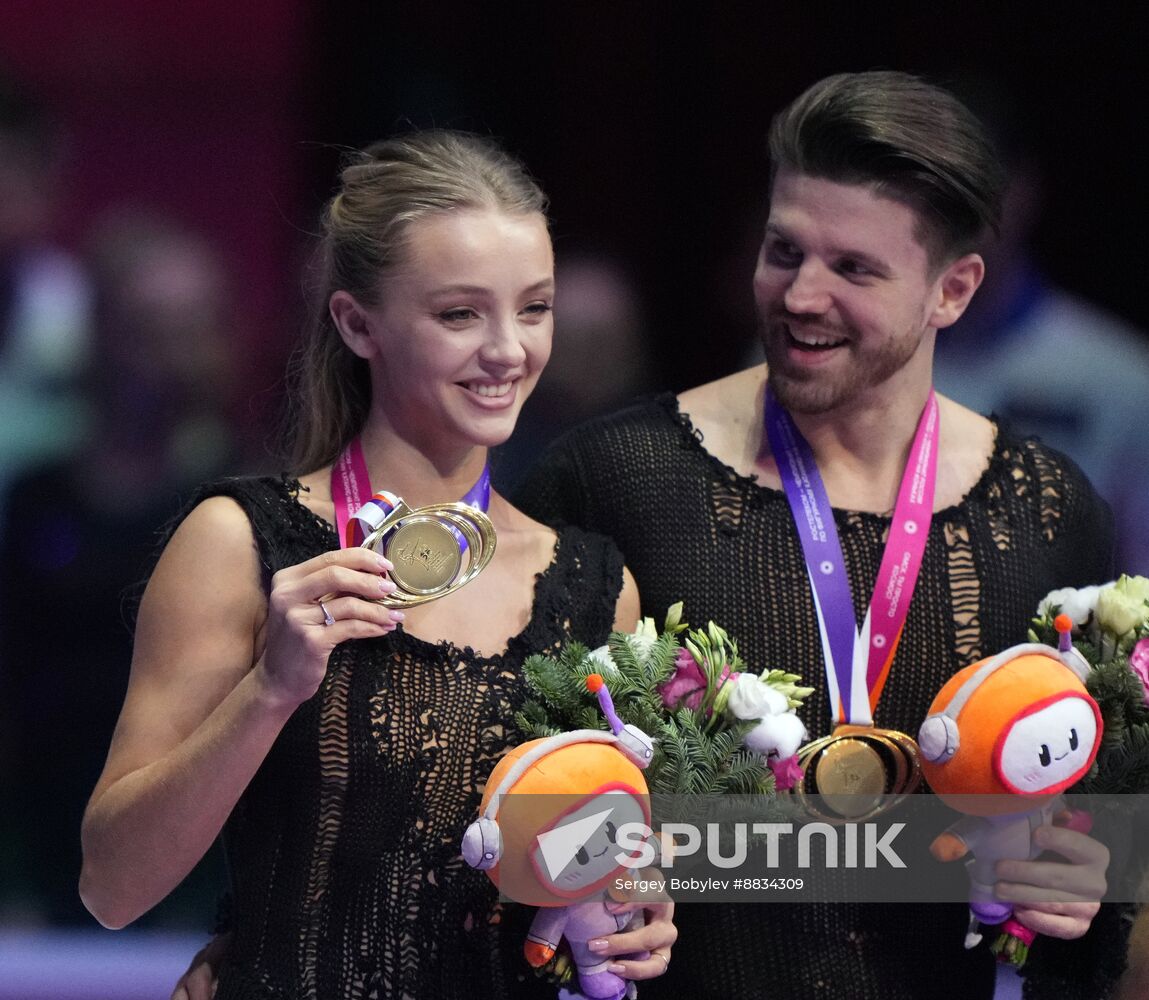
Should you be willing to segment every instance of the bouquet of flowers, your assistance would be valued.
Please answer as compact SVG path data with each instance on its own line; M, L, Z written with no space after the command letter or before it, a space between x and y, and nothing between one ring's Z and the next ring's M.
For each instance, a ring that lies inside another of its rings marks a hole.
M1089 667L1084 683L1100 707L1105 731L1093 769L1069 791L1077 793L1121 793L1149 791L1149 578L1123 575L1118 580L1102 585L1078 589L1066 588L1053 591L1042 600L1030 631L1030 640L1058 646L1058 633L1054 621L1062 614L1072 623L1071 643Z
M755 794L790 788L801 775L796 753L807 734L795 711L814 689L798 686L799 676L779 670L749 671L738 653L737 643L713 621L704 629L691 629L681 619L682 603L672 606L660 633L651 617L642 619L633 633L613 632L606 646L593 651L574 641L563 648L556 657L533 655L523 666L532 696L515 717L521 731L531 739L580 728L605 728L605 722L594 698L588 694L584 678L598 672L607 681L618 717L655 737L655 756L645 773L651 793L696 794Z

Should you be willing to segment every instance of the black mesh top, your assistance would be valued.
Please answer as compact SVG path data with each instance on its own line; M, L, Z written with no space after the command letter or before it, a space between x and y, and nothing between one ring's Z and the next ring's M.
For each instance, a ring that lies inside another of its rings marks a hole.
M730 631L749 667L791 669L816 689L801 714L812 738L832 730L821 649L805 563L784 494L735 473L712 456L672 395L649 399L572 432L554 444L518 492L516 503L532 516L554 524L572 523L613 537L636 578L644 612L660 622L672 602L685 601L684 618L697 627L712 618ZM1053 588L1101 582L1111 577L1112 528L1110 512L1072 461L1032 440L1018 441L999 431L990 465L962 503L935 514L903 637L874 723L915 734L942 682L963 666L1022 641L1040 599ZM965 906L806 905L681 905L675 915L681 933L668 975L642 988L643 1000L665 997L874 998L991 997L993 970L987 948L964 951ZM1084 941L1067 943L1038 939L1031 962L1033 995L1098 999L1121 966L1123 952L1105 913ZM865 614L891 519L884 515L834 510L859 621Z
M616 548L604 538L572 528L560 532L553 562L537 579L530 622L501 655L484 657L446 642L429 644L400 630L383 638L344 643L333 652L322 687L290 719L232 814L223 833L233 884L232 942L216 998L317 998L321 1000L376 998L554 997L554 989L536 978L521 956L530 910L500 905L488 877L467 867L460 857L461 834L476 815L485 781L502 752L521 741L511 717L526 695L518 667L529 653L554 651L572 636L594 647L606 641L622 582L622 560ZM223 494L237 500L251 520L266 576L337 546L335 531L296 500L296 483L265 478L227 480L205 488L195 500Z

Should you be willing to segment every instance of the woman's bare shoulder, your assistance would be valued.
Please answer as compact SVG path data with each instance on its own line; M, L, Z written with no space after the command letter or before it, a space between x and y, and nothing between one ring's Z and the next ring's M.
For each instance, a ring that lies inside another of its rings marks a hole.
M255 551L255 542L251 522L237 501L227 496L211 496L198 503L181 522L171 537L160 560L161 567L165 561L178 561L186 570L186 563L212 566L240 561L246 563Z
M265 608L265 596L262 591L259 555L250 521L238 503L229 497L215 496L204 500L191 510L172 535L161 556L145 591L138 635L150 633L150 624L163 621L165 632L186 624L194 629L218 616L223 620L243 620L245 631L250 628L254 617Z

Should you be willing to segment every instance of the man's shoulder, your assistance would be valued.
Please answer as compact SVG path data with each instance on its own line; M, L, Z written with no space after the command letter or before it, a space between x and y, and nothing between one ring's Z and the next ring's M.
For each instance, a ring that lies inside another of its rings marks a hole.
M992 468L996 442L994 424L986 418L946 397L938 395L941 431L937 481L935 494L937 506L942 508L955 505L968 495L986 475L987 470Z
M1114 520L1111 508L1073 458L1035 437L1023 437L1002 426L999 430L994 465L995 474L987 506L1010 509L1019 523L1031 523L1047 544L1062 546L1069 554L1070 563L1062 579L1095 582L1113 577Z
M600 518L614 512L603 498L654 480L653 465L667 465L677 450L675 444L685 433L677 413L675 396L668 394L642 398L624 408L586 422L562 434L548 445L511 492L514 504L527 515L547 525L576 524L602 531Z
M679 440L685 435L697 439L699 435L716 448L727 436L740 441L745 435L745 423L755 421L766 379L765 366L759 365L675 394L668 392L641 397L625 407L582 424L561 436L552 450L583 454L604 451L630 450L639 440L647 443Z
M677 401L672 393L664 392L640 397L623 407L590 419L561 434L547 450L572 451L609 447L637 436L644 437L672 430L677 422Z
M983 465L992 456L998 431L995 419L981 414L950 398L938 394L940 429L940 447L944 453Z
M751 473L760 438L761 417L767 376L765 365L758 365L683 392L678 398L680 411L705 443L706 450L723 464L744 474Z
M939 507L970 503L998 503L1000 497L1009 497L1016 510L1025 507L1041 511L1044 517L1064 518L1072 512L1101 510L1105 506L1086 475L1070 456L1035 437L1020 434L1001 418L983 416L945 397L939 396L942 426L938 474Z
M1051 488L1062 482L1072 487L1073 492L1065 496L1097 498L1097 494L1090 480L1075 459L1065 452L1044 442L1040 437L1018 434L1006 423L998 429L996 453L1008 457L1013 456L1036 476L1038 483L1038 493L1048 496ZM1011 478L1017 480L1020 474L1014 471Z
M997 426L993 461L978 496L994 507L1004 503L1018 514L1024 509L1039 520L1043 532L1050 540L1082 533L1099 540L1106 551L1111 547L1113 527L1112 513L1108 505L1073 458L1037 437L1020 435L1004 423Z
M743 414L748 403L752 405L761 394L766 380L766 370L764 365L757 365L684 391L677 396L681 411L689 414L694 422L723 423Z

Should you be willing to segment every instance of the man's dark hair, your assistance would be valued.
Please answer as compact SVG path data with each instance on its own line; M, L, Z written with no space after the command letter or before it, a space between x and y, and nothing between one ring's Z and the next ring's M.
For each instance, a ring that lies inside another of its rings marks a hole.
M917 211L921 222L917 234L935 267L975 249L988 230L997 230L1006 175L980 122L954 95L912 75L891 70L833 75L813 85L773 119L770 130L771 184L781 168L840 183L867 185L877 193L905 203Z

